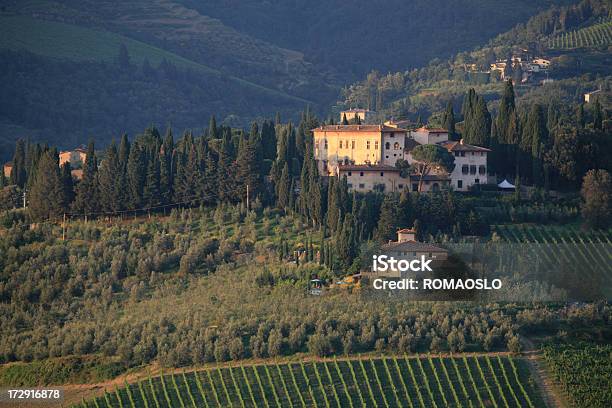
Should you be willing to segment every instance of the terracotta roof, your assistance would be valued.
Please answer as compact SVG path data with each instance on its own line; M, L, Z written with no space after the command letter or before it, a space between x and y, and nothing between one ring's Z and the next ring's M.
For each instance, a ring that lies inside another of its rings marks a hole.
M432 128L422 127L415 130L418 131L427 131L430 133L448 133L448 131L447 129L439 128Z
M3 164L5 165L3 166L8 167L12 167L13 163L11 162L7 162Z
M404 228L397 231L399 233L415 233L416 231L414 229L410 228Z
M439 145L444 147L450 151L473 151L490 152L491 150L483 147L467 144L461 142L453 141L444 142Z
M384 125L325 125L311 130L314 131L326 131L349 132L357 132L361 131L366 132L389 132L404 133L408 132L404 129L395 128Z
M392 250L398 251L415 252L448 252L446 249L429 244L415 241L405 241L403 242L392 242L388 244L382 245L380 249L389 251Z
M392 171L399 172L400 170L395 167L387 165L368 165L365 164L361 165L338 165L340 171Z

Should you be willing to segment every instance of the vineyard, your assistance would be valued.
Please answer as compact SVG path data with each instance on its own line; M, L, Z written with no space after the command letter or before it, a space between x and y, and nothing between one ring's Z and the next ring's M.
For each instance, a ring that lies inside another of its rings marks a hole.
M514 244L530 244L528 245L511 245L507 250L510 256L514 257L516 251L521 251L523 259L530 259L533 272L539 267L543 270L552 271L553 279L560 279L556 283L576 285L570 276L575 278L578 273L581 283L576 289L585 289L576 296L586 296L593 293L593 288L599 293L609 294L612 277L612 231L582 231L576 228L565 226L548 226L525 224L519 225L497 225L492 228L495 235L503 242ZM566 275L561 275L558 271L565 271Z
M143 380L118 389L107 390L104 395L88 402L83 402L80 407L100 408L223 407L429 407L540 407L541 400L530 380L526 361L508 356L434 357L429 356L416 358L384 358L337 360L316 362L224 367L201 371L160 376Z
M608 46L612 44L612 21L607 21L601 23L592 25L578 30L563 33L549 39L548 46L553 49L568 49L594 47L604 46Z
M545 346L544 351L544 357L554 378L561 386L575 407L588 407L592 408L612 406L612 390L610 386L612 379L612 346L583 345L577 346L563 344L565 345Z

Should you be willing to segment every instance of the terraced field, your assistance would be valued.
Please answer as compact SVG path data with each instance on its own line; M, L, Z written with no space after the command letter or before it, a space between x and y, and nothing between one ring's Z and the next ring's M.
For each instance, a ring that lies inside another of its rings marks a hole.
M113 390L107 390L103 396L81 403L81 407L108 408L113 407L236 407L405 407L542 407L540 396L529 378L529 372L525 360L508 356L485 355L476 357L441 357L348 359L317 362L238 366L154 377Z
M549 39L548 46L553 49L563 49L586 48L592 47L607 46L612 44L612 21L607 21L601 23L592 25L581 29L563 33Z

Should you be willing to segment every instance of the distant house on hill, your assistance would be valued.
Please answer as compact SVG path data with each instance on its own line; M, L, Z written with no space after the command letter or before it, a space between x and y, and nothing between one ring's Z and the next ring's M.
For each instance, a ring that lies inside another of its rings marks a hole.
M77 167L81 167L85 162L87 155L87 151L83 147L79 147L72 150L64 151L59 152L59 164L61 167L64 163L69 162L73 168Z
M3 172L5 177L8 178L10 177L12 170L13 166L12 162L8 162L3 165Z
M587 103L591 103L595 101L601 94L602 93L601 89L599 89L584 94L584 102Z
M354 109L345 110L340 112L340 121L342 121L344 117L350 122L355 120L357 116L362 124L369 124L374 118L376 112L365 109L353 108Z

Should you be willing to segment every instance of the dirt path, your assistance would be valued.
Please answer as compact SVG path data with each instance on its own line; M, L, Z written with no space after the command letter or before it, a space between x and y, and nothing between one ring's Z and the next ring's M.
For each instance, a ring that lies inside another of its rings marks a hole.
M524 349L523 355L524 355L528 364L531 374L537 384L544 402L548 408L566 408L571 407L565 400L553 380L549 377L545 367L545 362L543 361L541 353L530 339L523 337L521 339Z

